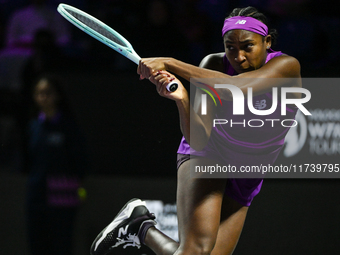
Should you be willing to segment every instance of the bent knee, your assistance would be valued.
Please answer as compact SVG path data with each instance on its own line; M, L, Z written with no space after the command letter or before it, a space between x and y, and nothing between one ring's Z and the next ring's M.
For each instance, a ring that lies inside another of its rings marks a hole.
M215 240L210 239L212 238L198 238L190 242L186 241L184 245L180 244L179 248L175 254L178 255L183 255L181 254L190 255L210 255L215 245Z
M174 255L210 255L212 251L213 250L197 249L188 249L190 250L186 249L178 249Z

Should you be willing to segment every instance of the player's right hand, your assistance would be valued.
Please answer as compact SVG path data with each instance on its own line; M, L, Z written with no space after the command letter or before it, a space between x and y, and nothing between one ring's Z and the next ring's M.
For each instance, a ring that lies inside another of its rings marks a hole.
M156 85L156 89L159 95L171 99L175 101L179 101L184 99L188 99L188 93L187 91L181 82L172 74L166 71L160 70L161 71L154 72L150 78L149 80ZM169 92L166 87L169 83L175 81L178 85L178 86L177 90L173 92Z

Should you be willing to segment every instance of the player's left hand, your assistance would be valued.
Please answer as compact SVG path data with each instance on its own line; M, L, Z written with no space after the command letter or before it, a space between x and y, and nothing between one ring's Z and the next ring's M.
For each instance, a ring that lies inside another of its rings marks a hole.
M142 58L139 63L137 70L137 72L140 76L140 79L146 79L150 78L153 74L159 70L166 70L166 66L165 64L168 59L169 58Z

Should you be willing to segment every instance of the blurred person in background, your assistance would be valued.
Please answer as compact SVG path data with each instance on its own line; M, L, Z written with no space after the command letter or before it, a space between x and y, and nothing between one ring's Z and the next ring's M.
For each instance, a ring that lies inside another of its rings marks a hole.
M57 44L60 46L66 46L70 41L70 33L69 29L67 25L61 16L57 13L56 9L52 8L47 5L47 0L31 0L31 4L24 8L18 10L13 13L8 22L7 28L6 47L13 48L25 49L29 50L33 47L34 37L35 34L38 30L43 29L49 30L55 36Z
M72 254L72 238L76 214L81 202L81 182L88 168L88 164L84 138L81 134L67 103L59 80L51 76L43 76L34 83L33 92L33 98L32 117L27 128L25 169L28 174L27 207L28 239L32 255L53 254L63 255Z
M51 8L47 3L47 0L31 0L31 4L26 7L16 10L9 18L6 25L6 31L4 47L0 52L0 78L2 81L0 84L0 89L6 89L17 92L20 91L22 85L20 78L20 74L27 60L32 54L34 50L34 42L36 33L40 30L48 30L54 37L58 46L66 49L70 42L70 31L69 26L57 11L55 8Z
M20 77L22 82L21 94L20 113L20 118L19 122L21 127L26 127L29 120L30 103L32 102L32 86L35 86L34 82L42 75L46 73L56 73L66 69L64 64L65 60L65 57L63 53L56 43L54 35L49 30L43 29L39 29L36 33L34 37L33 47L33 51L31 56L27 60L24 66Z

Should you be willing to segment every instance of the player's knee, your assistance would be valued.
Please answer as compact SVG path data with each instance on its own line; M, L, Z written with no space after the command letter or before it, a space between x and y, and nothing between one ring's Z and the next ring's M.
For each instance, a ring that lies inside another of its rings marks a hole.
M198 238L194 241L189 243L188 242L184 245L181 245L175 254L178 255L183 255L181 254L190 255L210 255L213 249L215 244L215 240L211 240L211 238L206 238L200 239L202 238Z
M215 243L215 241L208 239L210 240L205 240L195 244L195 254L204 255L210 255L214 247Z
M176 251L177 252L173 255L210 255L212 251L213 250L202 248L203 249L199 249L198 247L196 248L186 249L180 250L180 249Z
M203 247L196 247L195 251L191 254L200 255L210 255L212 251L212 248L205 246Z

